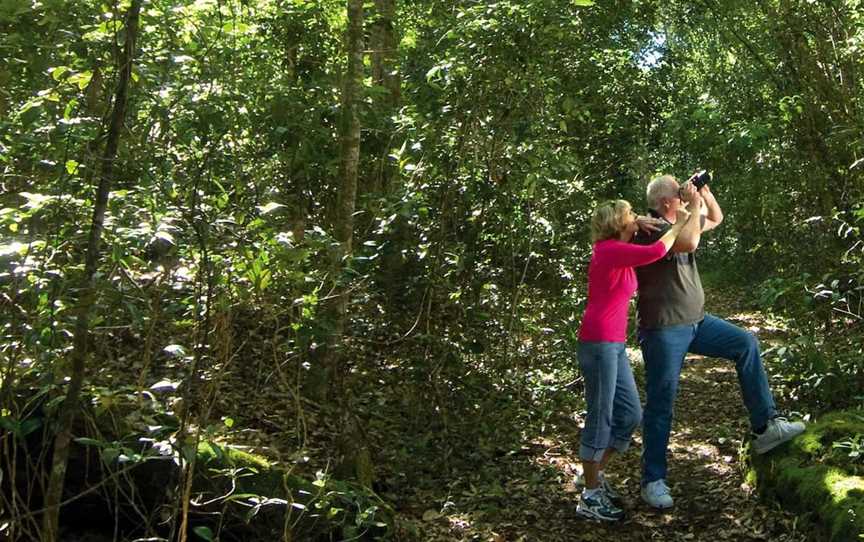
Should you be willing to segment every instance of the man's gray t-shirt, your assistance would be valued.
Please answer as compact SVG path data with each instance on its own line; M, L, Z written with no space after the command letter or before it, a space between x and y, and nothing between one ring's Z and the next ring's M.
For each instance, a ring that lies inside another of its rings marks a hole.
M695 253L669 253L661 259L649 265L635 267L638 283L637 312L637 323L639 328L654 329L668 326L690 324L701 321L704 317L704 294L696 262ZM655 242L672 226L666 221L660 227L660 231L649 234L639 231L633 238L633 243L645 245Z

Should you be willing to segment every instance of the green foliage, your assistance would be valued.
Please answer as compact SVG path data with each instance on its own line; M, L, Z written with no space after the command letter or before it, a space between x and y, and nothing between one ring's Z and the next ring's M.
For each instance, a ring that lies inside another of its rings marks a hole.
M835 441L833 444L833 448L845 454L849 458L850 462L860 462L864 461L864 442L862 442L862 433L854 434L850 439Z
M813 307L812 298L807 294L806 289L810 283L810 275L806 273L798 277L775 277L766 279L755 288L757 293L755 301L758 307L765 310L776 310L786 314L799 314Z
M444 448L433 471L446 472L446 462L486 460L519 449L524 435L557 423L572 404L576 336L587 293L585 275L590 255L587 220L597 200L624 196L643 209L645 181L660 170L683 176L700 167L712 170L726 221L703 240L699 262L714 275L756 286L754 300L807 330L766 353L774 378L803 409L848 406L860 390L862 295L862 119L860 75L864 33L859 3L621 2L606 6L587 0L399 2L393 22L394 64L384 71L397 79L398 99L372 73L377 61L371 53L362 90L360 176L353 252L340 275L330 265L341 143L338 139L346 18L344 2L295 0L199 2L157 1L145 5L129 103L107 213L88 368L94 408L133 423L152 448L141 448L125 434L78 436L113 466L119 459L147 463L150 449L178 453L165 417L183 417L212 441L253 428L277 431L283 457L314 456L297 467L308 480L340 458L330 439L339 429L338 407L358 404L374 453L400 464ZM124 3L0 1L0 285L4 294L2 390L37 388L53 408L62 399L86 244L110 104L114 98ZM347 291L337 405L308 403L310 376L321 365L322 348L342 324L329 309L338 286ZM374 526L383 505L356 488L342 487L318 497L322 516L337 508L346 538ZM21 440L51 426L51 407L43 416L30 407L4 413L0 421L10 437ZM376 3L366 2L368 35L383 25ZM253 467L224 466L227 479L245 480ZM261 494L270 509L285 494ZM196 532L201 539L220 535L209 526ZM137 406L150 393L160 405Z

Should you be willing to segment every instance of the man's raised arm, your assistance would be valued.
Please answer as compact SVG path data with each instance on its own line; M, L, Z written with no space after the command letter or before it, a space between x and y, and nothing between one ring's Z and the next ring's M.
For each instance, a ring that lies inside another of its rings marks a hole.
M702 198L700 194L689 181L681 188L681 198L683 202L687 204L687 210L691 213L690 217L678 236L670 252L683 253L687 253L695 251L699 244L701 237L701 214Z
M704 205L703 207L706 211L704 223L702 227L702 232L709 231L722 223L724 217L723 212L710 189L709 185L705 184L699 191Z

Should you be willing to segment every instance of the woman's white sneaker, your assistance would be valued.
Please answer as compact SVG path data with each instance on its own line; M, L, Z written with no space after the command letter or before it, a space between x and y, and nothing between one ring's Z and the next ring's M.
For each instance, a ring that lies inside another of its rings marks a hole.
M601 488L594 490L584 490L577 506L577 513L586 517L607 521L620 521L624 516L624 511L613 503Z
M610 484L603 471L599 471L598 476L600 484L600 488L602 488L608 497L616 504L623 502L623 496ZM573 481L575 488L580 489L586 487L584 475L582 474L577 474Z

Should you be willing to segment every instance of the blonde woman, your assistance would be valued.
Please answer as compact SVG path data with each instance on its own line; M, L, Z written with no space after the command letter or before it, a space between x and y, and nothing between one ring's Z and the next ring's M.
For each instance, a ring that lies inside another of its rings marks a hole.
M681 208L675 225L654 243L643 246L630 243L643 217L637 217L626 200L614 200L599 205L594 212L591 223L593 251L588 271L588 300L579 333L578 360L584 379L588 414L581 437L580 456L583 465L584 489L576 511L585 516L607 521L619 521L625 514L616 502L621 498L606 480L604 471L613 453L627 451L633 431L640 423L642 414L639 397L625 347L629 301L638 287L634 267L649 264L664 257L672 246L678 234L690 218L690 214Z

